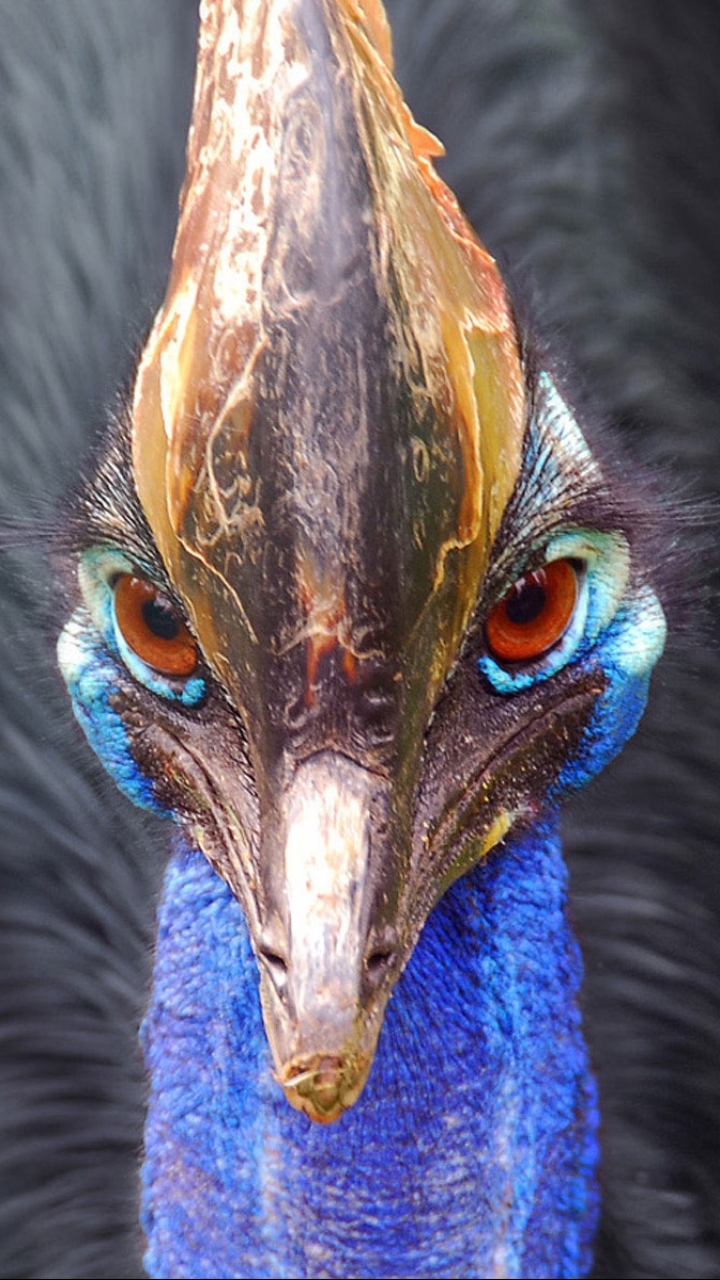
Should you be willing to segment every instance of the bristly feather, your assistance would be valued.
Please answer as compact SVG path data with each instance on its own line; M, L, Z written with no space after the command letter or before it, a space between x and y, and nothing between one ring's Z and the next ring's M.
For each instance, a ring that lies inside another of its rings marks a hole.
M684 487L694 474L696 491L718 495L718 253L713 232L720 196L716 141L720 96L714 71L720 42L716 13L652 4L543 4L531 28L522 24L519 5L491 6L488 37L475 38L474 13L460 3L394 6L401 68L412 57L411 105L446 141L451 182L490 246L532 271L543 303L542 327L572 352L603 418L631 433L646 457L662 458ZM596 1275L691 1276L719 1273L720 1217L717 939L719 814L716 795L718 654L704 640L716 630L712 624L692 633L660 674L643 728L619 764L582 799L566 824L577 926L585 954L588 1029L600 1077L604 1156L604 1211L596 1252ZM717 551L705 541L696 554L708 576L717 578ZM433 105L442 84L442 107Z
M136 1031L149 972L154 900L160 869L150 822L118 794L82 744L58 685L50 625L57 585L38 557L38 538L12 534L17 550L0 558L0 973L0 1273L4 1276L139 1276L136 1171L142 1128L143 1090ZM193 1L98 0L91 6L0 6L0 82L4 109L0 164L4 232L0 242L0 380L2 385L0 493L3 516L16 527L49 520L49 504L76 478L80 455L127 372L131 352L160 298L174 229L193 76L196 15Z
M95 546L120 547L172 597L174 593L138 497L133 475L127 415L129 411L125 400L118 414L109 421L83 468L83 474L67 495L62 505L63 520L56 533L55 543L59 562L62 557L75 557L81 552Z
M715 7L612 0L544 0L538 5L460 0L395 0L389 6L400 66L416 115L444 138L453 185L487 243L533 273L543 305L542 330L555 334L580 368L599 413L708 494L716 494L720 444L716 411L720 396L718 82L720 35ZM0 650L2 889L0 1111L0 1273L9 1276L122 1276L139 1273L134 1176L143 1098L133 1037L144 991L155 876L147 864L147 826L104 780L79 744L56 686L37 605L39 566L25 557L12 577L3 572ZM158 297L172 234L193 58L193 5L172 0L72 3L61 7L5 5L0 12L0 66L6 114L0 153L4 231L0 249L3 457L0 487L4 508L16 519L32 493L55 493L74 475L81 446L125 371L126 356ZM719 654L701 641L666 667L637 743L579 805L568 825L576 923L586 958L586 1019L600 1080L604 1158L603 1210L595 1274L662 1277L720 1275L720 1120L718 812ZM717 575L717 553L706 546L702 567Z
M532 512L538 512L539 532L549 539L553 527L574 524L623 533L635 559L658 593L669 623L669 653L711 625L706 607L711 592L704 567L713 553L720 514L718 502L700 493L698 484L652 462L633 440L624 438L570 363L567 336L556 334L553 348L533 330L532 306L540 307L535 283L508 268L529 396L527 410L529 425L520 485L507 511L497 541L503 548L509 528L523 532L514 559L521 566L534 537ZM563 405L592 452L569 455L567 468L558 477L552 451L542 437L547 434L549 383L557 394L554 413ZM527 453L535 454L532 466Z

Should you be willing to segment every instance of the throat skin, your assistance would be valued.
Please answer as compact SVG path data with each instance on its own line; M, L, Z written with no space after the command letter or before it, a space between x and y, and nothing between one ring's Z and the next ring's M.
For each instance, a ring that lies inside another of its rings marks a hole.
M289 1107L274 1079L260 1011L257 968L240 907L200 853L179 847L168 868L160 912L153 994L141 1035L151 1080L143 1182L143 1224L147 1238L146 1268L151 1277L579 1277L588 1273L597 1211L597 1100L577 1008L582 959L566 918L566 877L556 816L506 843L449 890L430 916L387 1010L370 1079L358 1103L331 1126L318 1126Z

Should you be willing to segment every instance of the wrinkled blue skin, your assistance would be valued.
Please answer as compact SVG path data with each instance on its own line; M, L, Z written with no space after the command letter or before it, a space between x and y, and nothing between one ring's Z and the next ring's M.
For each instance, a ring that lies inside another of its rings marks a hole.
M169 868L161 911L153 998L142 1033L152 1084L143 1181L148 1272L159 1277L577 1276L586 1273L596 1213L597 1103L574 998L581 978L580 954L564 918L565 875L555 823L548 823L454 885L433 913L388 1008L370 1080L358 1104L333 1125L321 1127L290 1109L273 1077L259 1006L257 969L241 910L201 854L178 852Z
M259 1006L257 967L240 907L200 853L179 846L167 873L160 914L154 988L142 1035L151 1084L143 1184L148 1273L156 1277L335 1277L448 1276L571 1277L586 1275L596 1217L597 1105L576 1003L582 964L565 916L566 878L558 834L557 807L563 794L581 786L615 754L634 730L645 703L650 668L662 644L661 616L645 590L627 597L583 661L600 662L608 682L577 754L564 766L543 822L508 837L502 847L452 887L432 913L388 1008L369 1082L357 1105L331 1127L320 1127L290 1109L273 1077ZM129 752L121 718L108 700L119 655L81 607L68 625L60 646L61 665L86 735L122 788L136 803L156 808L151 783L140 776Z

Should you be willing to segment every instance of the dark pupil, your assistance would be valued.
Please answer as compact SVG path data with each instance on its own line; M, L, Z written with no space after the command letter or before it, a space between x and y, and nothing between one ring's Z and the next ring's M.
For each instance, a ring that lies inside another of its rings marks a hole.
M547 594L545 584L545 574L540 571L520 580L512 589L507 599L505 607L506 614L510 622L518 626L528 625L536 620L542 613L546 604Z
M142 614L143 620L149 631L158 638L169 641L173 640L178 636L180 629L180 623L174 606L163 595L157 595L152 599L145 601L142 606Z

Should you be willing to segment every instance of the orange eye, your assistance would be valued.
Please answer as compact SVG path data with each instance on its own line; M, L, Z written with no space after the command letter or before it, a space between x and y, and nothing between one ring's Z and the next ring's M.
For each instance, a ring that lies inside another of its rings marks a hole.
M488 617L485 628L486 641L494 657L504 662L527 662L540 657L560 640L567 630L574 612L578 593L578 584L576 572L570 559L560 559L549 563L519 579L500 603L495 606Z
M190 676L195 671L198 661L198 647L174 604L150 581L126 573L118 578L114 588L115 615L118 626L126 643L143 662L165 676L183 678Z

